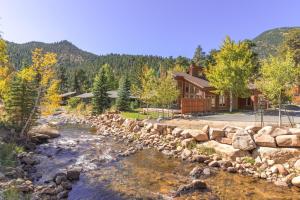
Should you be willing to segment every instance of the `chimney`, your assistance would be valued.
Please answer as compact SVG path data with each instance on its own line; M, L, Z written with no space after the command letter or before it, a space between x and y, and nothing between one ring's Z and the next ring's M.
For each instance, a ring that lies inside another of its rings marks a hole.
M197 66L193 63L192 63L189 68L189 74L196 77L202 77L203 75L203 68L201 66Z

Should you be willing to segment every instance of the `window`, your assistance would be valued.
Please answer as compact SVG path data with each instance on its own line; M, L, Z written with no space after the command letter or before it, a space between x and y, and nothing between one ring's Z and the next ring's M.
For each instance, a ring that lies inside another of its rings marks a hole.
M225 107L225 96L224 95L220 95L219 98L219 106L221 107Z
M215 96L211 97L211 107L213 107L214 109L215 105L215 97L213 97Z

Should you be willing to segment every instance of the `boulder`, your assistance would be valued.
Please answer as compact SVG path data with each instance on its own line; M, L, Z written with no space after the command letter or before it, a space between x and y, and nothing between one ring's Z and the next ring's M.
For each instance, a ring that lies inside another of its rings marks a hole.
M285 176L289 173L288 172L284 167L282 164L276 164L271 167L271 171L274 170L280 174Z
M223 157L227 159L235 160L237 156L238 157L241 157L250 156L249 152L238 149L233 148L232 145L222 144L216 141L212 140L205 142L200 145L204 147L212 148L219 154Z
M175 197L177 197L185 194L194 192L198 190L208 189L207 188L207 187L206 183L201 180L200 180L196 179L198 180L193 180L192 183L184 185L181 185L177 190L175 194Z
M181 133L182 132L184 131L180 128L176 128L172 131L172 135L175 137L180 137Z
M258 155L261 158L273 159L276 163L283 163L287 161L292 158L294 158L298 156L300 156L300 149L298 148L280 148L262 147L257 147L252 153L252 155L255 159Z
M184 160L186 160L190 155L191 157L192 153L190 150L186 149L184 149L181 154L181 158Z
M202 129L203 132L207 134L209 134L209 125L205 125Z
M189 146L191 145L189 144L193 144L191 143L195 142L194 138L188 138L181 141L181 146L185 148Z
M200 130L190 129L190 132L189 132L192 137L197 141L201 142L208 141L209 139L207 133L204 132Z
M218 142L223 144L227 144L231 145L232 143L232 139L231 138L223 137L215 140L218 141Z
M266 126L264 127L257 132L257 134L265 134L270 135L273 130L273 127L271 126Z
M71 168L73 169L69 169L67 172L67 179L72 181L73 180L79 180L80 172L81 172L81 168Z
M291 182L293 185L300 188L300 176L296 176L298 177L294 177Z
M145 130L148 132L153 128L153 124L151 123L149 123L145 126Z
M50 137L48 138L55 138L60 136L60 135L57 129L55 129L46 124L41 125L33 127L30 131L29 134L33 136L36 135L45 135Z
M285 135L289 134L289 131L285 129L279 128L275 128L274 131L273 130L270 134L270 136L275 137L279 136L280 135Z
M259 126L251 125L246 127L245 126L245 131L250 132L256 133L262 128Z
M295 169L300 171L300 159L299 159L294 163L294 167Z
M232 139L232 144L233 148L243 150L245 151L255 149L256 147L256 145L251 136L247 131L242 130L238 130L234 135Z
M277 145L280 147L300 147L300 135L279 135L281 136L277 136L276 139Z
M290 128L289 131L290 134L296 135L300 135L300 128Z
M212 141L213 140L224 137L225 135L225 131L221 129L211 128L209 130L209 137Z
M200 177L202 173L203 169L199 166L196 166L196 168L195 166L189 174L192 178L196 178L196 179Z
M270 136L271 132L267 131L261 131L261 130L256 134L254 136L254 140L256 144L256 145L266 147L276 147L276 143L274 137Z
M187 138L191 138L192 137L190 133L190 129L186 129L184 130L180 133L182 137L186 139Z

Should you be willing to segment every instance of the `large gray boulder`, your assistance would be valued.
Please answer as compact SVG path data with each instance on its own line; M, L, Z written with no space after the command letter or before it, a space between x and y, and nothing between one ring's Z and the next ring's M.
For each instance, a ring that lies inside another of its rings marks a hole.
M247 131L243 130L238 130L233 136L232 140L232 144L233 148L248 151L246 150L251 150L256 148L256 145L251 136Z
M46 124L41 125L37 126L36 126L31 129L29 133L29 136L30 134L33 138L36 135L42 137L44 137L48 136L50 138L55 138L60 136L60 135L57 129L53 128Z

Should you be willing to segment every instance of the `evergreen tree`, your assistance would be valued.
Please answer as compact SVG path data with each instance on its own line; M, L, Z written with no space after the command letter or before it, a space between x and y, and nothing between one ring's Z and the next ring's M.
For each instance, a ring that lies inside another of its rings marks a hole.
M116 102L116 106L119 111L122 111L129 110L130 104L130 86L131 88L130 82L127 75L126 75L122 77L119 84L118 97Z
M108 90L113 90L117 88L117 84L118 85L113 72L112 69L109 64L104 64L102 67L105 72L105 74L107 78L108 86Z
M96 75L93 85L93 92L94 96L92 100L93 108L93 112L94 114L98 114L102 113L108 108L110 104L110 100L107 93L108 89L107 76L106 78L105 72L102 68L101 69L98 75Z
M7 119L8 123L18 131L20 131L24 126L30 115L33 108L34 108L35 102L36 97L37 99L37 94L36 87L34 81L29 81L18 76L15 76L11 82L10 81L9 93L8 91L9 98L5 99L5 108L7 115ZM37 117L38 113L39 112L35 112L33 117L31 123L34 123Z
M194 62L195 65L200 66L204 66L205 64L205 52L203 52L202 48L199 44L196 49L193 57L192 62Z

